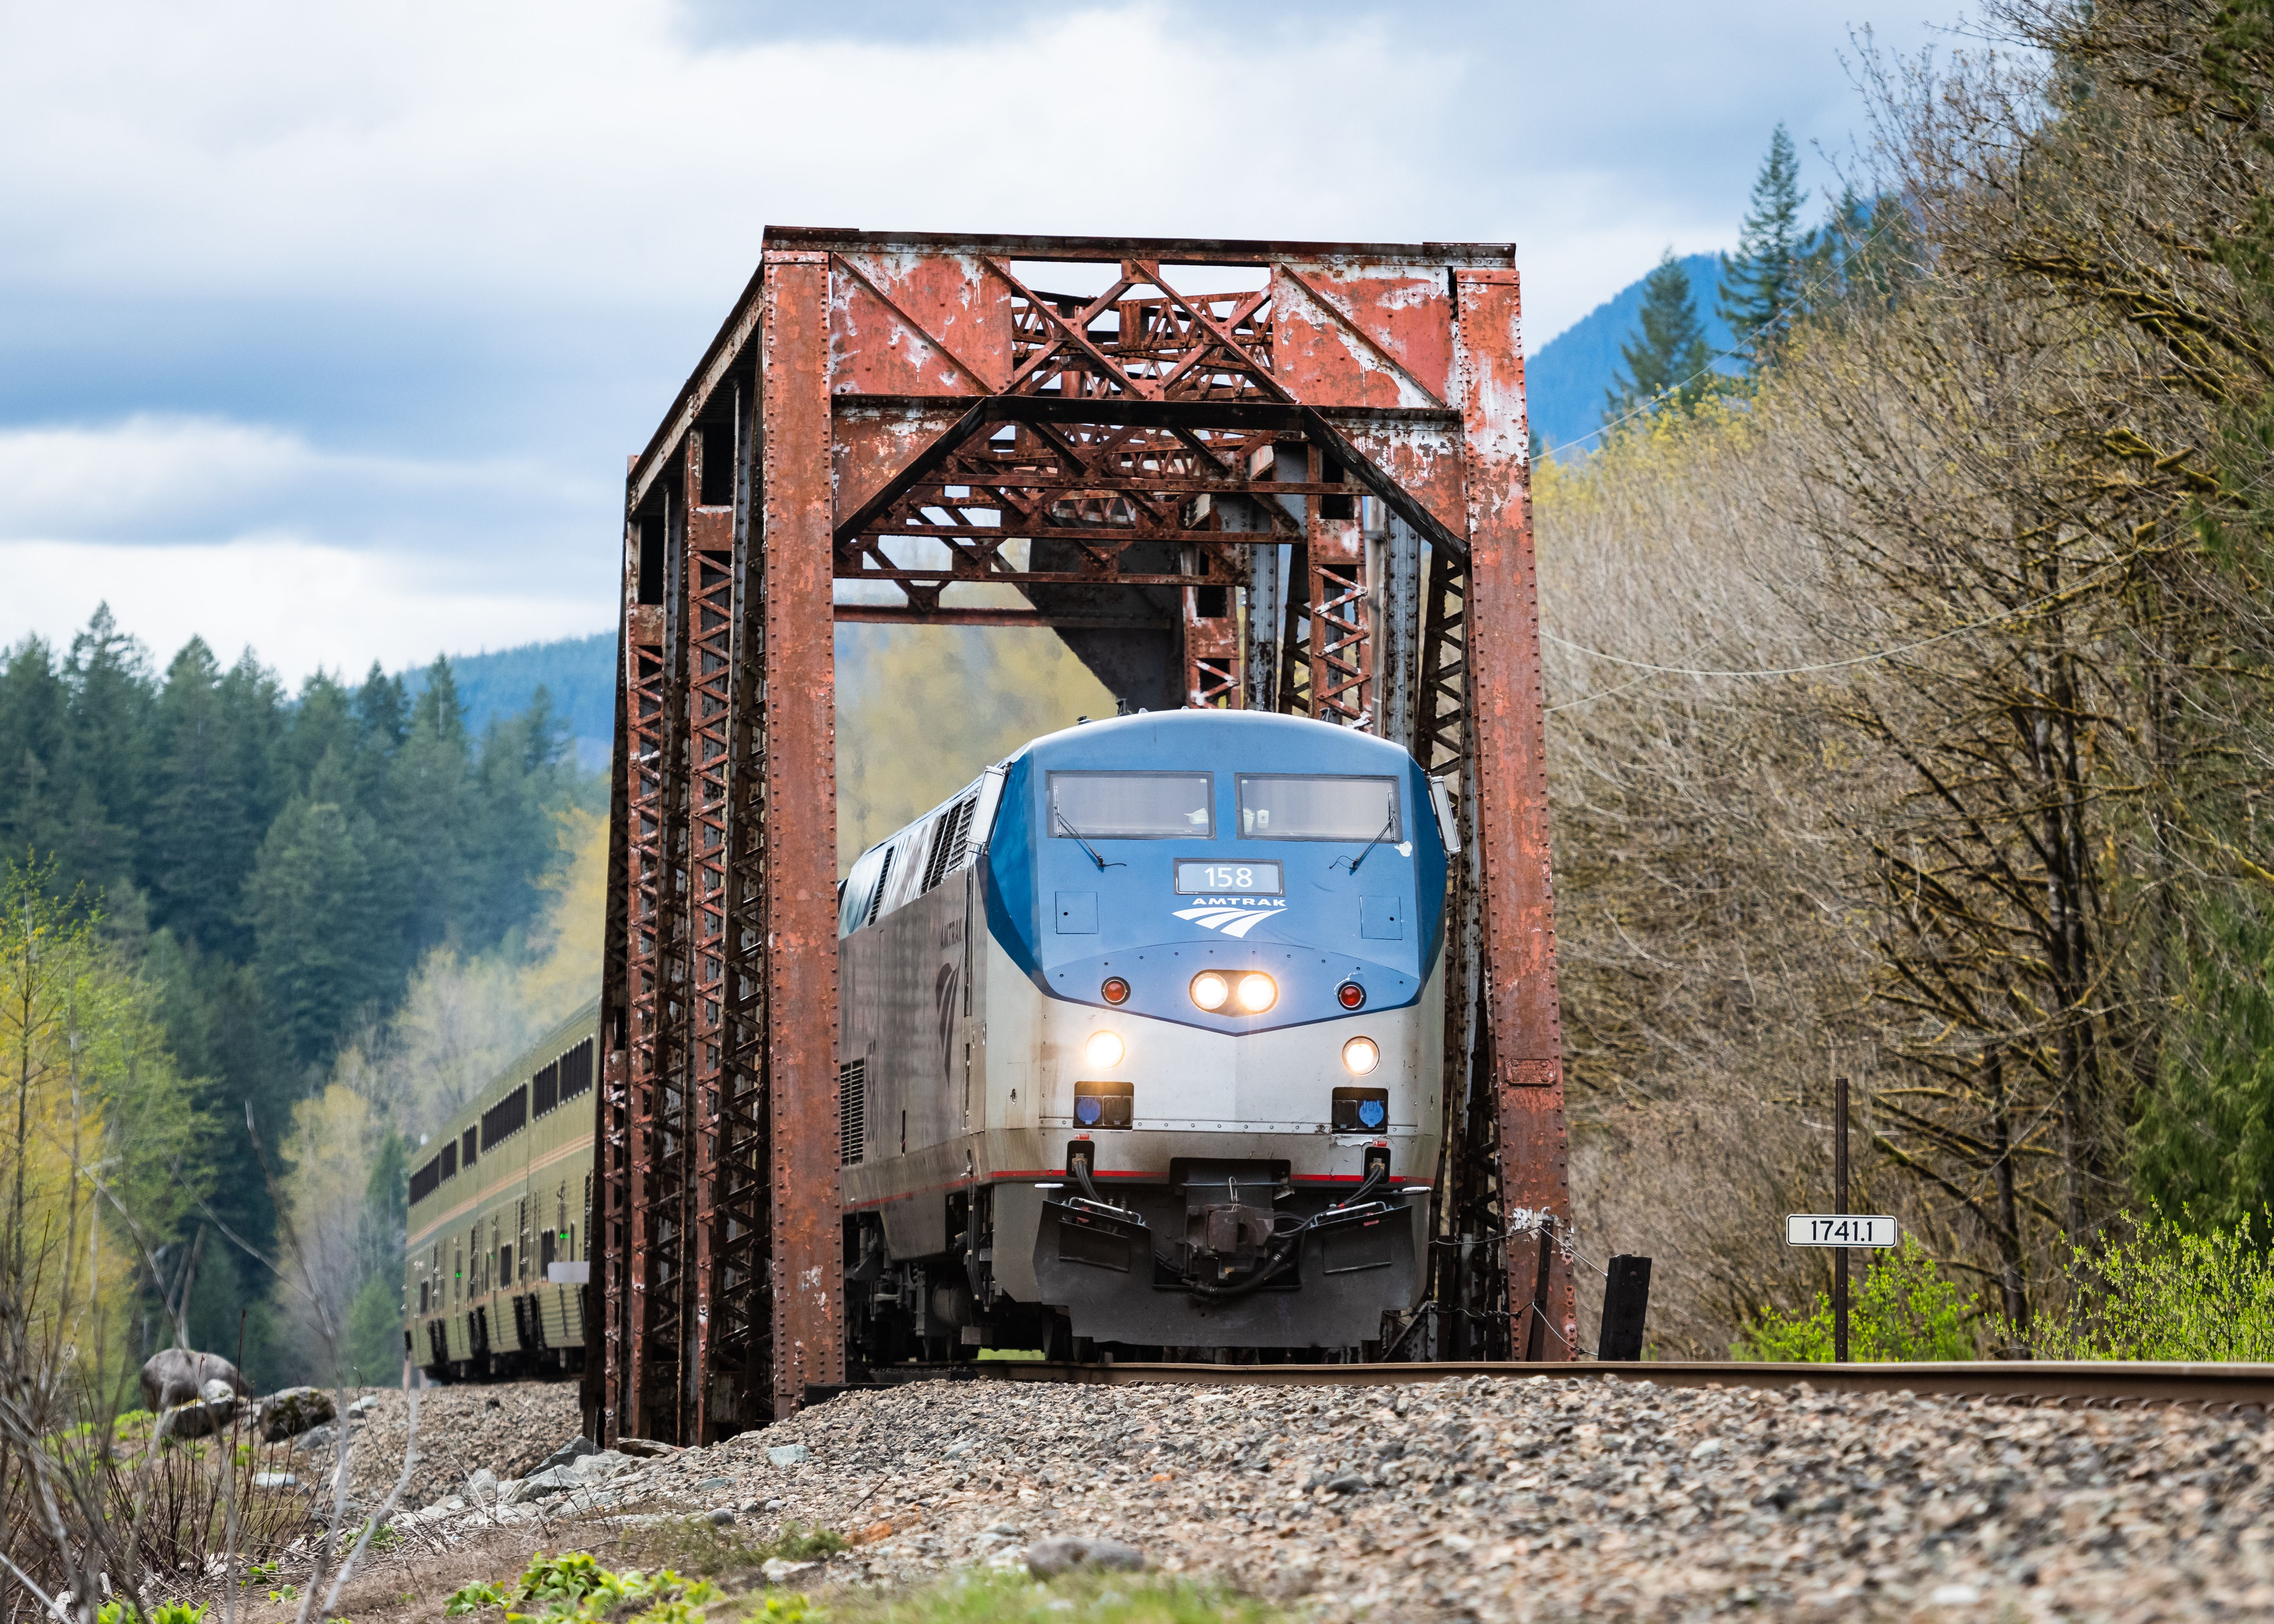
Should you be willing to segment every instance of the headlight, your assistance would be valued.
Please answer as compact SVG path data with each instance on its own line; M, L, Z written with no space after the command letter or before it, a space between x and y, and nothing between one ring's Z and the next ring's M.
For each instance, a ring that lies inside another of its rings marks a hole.
M1085 1050L1086 1057L1090 1066L1100 1069L1111 1069L1120 1065L1126 1052L1126 1047L1120 1036L1115 1032L1102 1030L1092 1034L1087 1041Z
M1250 973L1241 977L1238 987L1238 998L1242 1010L1250 1013L1260 1013L1269 1010L1276 1003L1276 984L1269 976L1258 973Z
M1376 1043L1368 1037L1358 1036L1347 1041L1342 1049L1342 1058L1346 1070L1354 1075L1370 1074L1379 1064L1380 1055Z
M1190 995L1195 1005L1205 1011L1212 1011L1221 1009L1231 995L1231 984L1224 976L1214 972L1203 972L1193 978L1190 985Z

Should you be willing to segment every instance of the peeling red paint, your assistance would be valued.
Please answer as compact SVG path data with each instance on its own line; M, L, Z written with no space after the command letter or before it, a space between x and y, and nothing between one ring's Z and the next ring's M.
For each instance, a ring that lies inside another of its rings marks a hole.
M1517 280L1507 246L1207 243L769 230L762 268L630 473L608 986L623 1027L599 1104L599 1351L587 1400L609 1436L713 1437L795 1407L806 1384L843 1376L834 1027L810 1016L835 1004L832 581L888 584L898 597L843 615L1152 635L1186 703L1239 705L1261 668L1287 673L1257 692L1280 707L1379 730L1385 692L1419 690L1410 736L1434 771L1473 764L1484 910L1477 943L1487 969L1481 1015L1498 1107L1498 1204L1568 1212ZM1242 631L1242 596L1283 547L1301 561L1284 635L1260 668ZM1419 622L1385 640L1381 543L1394 518L1428 548L1427 583L1397 598ZM1024 268L1065 260L1111 267L1103 292L1078 297L1028 282ZM1015 589L1034 608L976 607L953 595L971 583ZM1261 271L1261 288L1202 294L1214 264ZM1399 686L1383 682L1386 648L1416 661ZM756 440L746 463L720 465L747 424ZM1553 1312L1568 1320L1571 1282L1558 1276Z

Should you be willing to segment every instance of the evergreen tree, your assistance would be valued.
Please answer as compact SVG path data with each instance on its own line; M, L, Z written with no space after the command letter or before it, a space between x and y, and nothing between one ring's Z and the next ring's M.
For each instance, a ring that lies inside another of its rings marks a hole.
M363 846L372 833L368 818L351 819L339 803L294 798L267 832L245 891L245 916L257 941L253 961L294 1056L305 1065L320 1062L361 1006L391 980L395 966L372 952L375 898Z
M13 861L55 861L69 844L69 816L75 786L70 757L70 692L52 650L40 639L28 637L8 654L0 670L0 853ZM74 864L59 877L66 890L86 877Z
M1806 283L1806 260L1810 247L1799 217L1806 195L1799 189L1796 150L1783 125L1779 124L1752 192L1751 206L1742 226L1737 254L1722 258L1722 284L1717 312L1730 327L1738 346L1758 357L1773 347L1789 325Z
M565 763L570 743L566 726L552 710L549 693L540 685L527 712L493 723L486 733L478 775L476 839L471 868L466 921L469 940L479 944L500 939L537 914L551 865L532 866L528 853L544 849L553 841L553 816L568 790L570 776Z
M184 1074L196 1079L200 1110L215 1122L222 1141L249 1154L245 1136L248 1116L264 1147L279 1147L289 1132L291 1106L301 1092L301 1069L285 1045L255 970L206 952L162 929L151 934L142 958L143 974L155 989L169 1045ZM267 1289L267 1276L260 1266L230 1245L200 1265L200 1299L192 1299L193 1331L198 1301L209 1296L215 1324L227 1329L223 1341L200 1341L198 1346L224 1351L234 1345L238 1308ZM267 1181L258 1176L219 1180L209 1202L215 1214L248 1244L265 1255L273 1253L277 1222Z
M286 746L290 733L290 705L280 682L248 647L219 684L220 714L240 780L249 824L245 839L229 857L238 884L249 874L262 834L296 790Z
M2270 1207L2274 1207L2274 925L2215 912L2207 921L2214 944L2195 965L2186 1017L2168 1050L2160 1087L2147 1101L2132 1139L2134 1185L2151 1206L2194 1230L2251 1230L2262 1245L2274 1241L2265 1231Z
M469 790L474 766L456 689L447 660L438 656L415 705L408 732L392 763L388 786L388 831L416 862L418 883L395 891L402 903L401 933L407 953L404 972L419 953L445 939L453 925L464 921L473 846Z
M388 677L375 661L353 701L359 737L358 765L365 778L359 792L360 804L383 822L387 776L391 763L408 735L410 710L401 679Z
M1688 277L1669 246L1645 281L1637 337L1620 347L1626 372L1616 376L1607 397L1606 423L1638 410L1655 410L1662 406L1688 411L1718 387Z
M1806 262L1806 304L1815 309L1836 303L1888 307L1915 274L1917 245L1909 215L1898 199L1865 199L1850 187L1844 189L1811 242Z
M362 750L362 727L354 712L354 695L329 674L320 670L305 681L290 716L286 749L292 792L306 794L311 778L327 757L351 763ZM349 797L361 810L364 778L353 773Z
M350 1023L399 997L422 950L446 939L478 952L523 928L541 906L543 877L561 861L553 817L583 785L546 697L471 739L450 667L438 659L416 701L377 665L354 689L320 672L290 698L249 651L227 669L195 638L154 678L146 652L103 608L72 642L67 659L36 637L0 651L0 858L34 853L41 888L110 899L96 932L102 948L148 993L150 1012L214 1148L231 1169L249 1169L250 1134L279 1160L291 1139L295 1109ZM276 1379L306 1374L267 1296L278 1226L267 1181L259 1176L209 1178L211 1159L178 1169L182 1189L212 1187L195 1221L165 1243L182 1261L207 1220L187 1310L193 1341ZM400 1360L393 1262L356 1301L358 1357L393 1376ZM401 1157L373 1174L372 1221L400 1244Z
M72 643L69 674L72 691L72 752L77 782L73 834L83 877L109 886L137 872L141 819L148 792L150 719L156 693L142 643L120 630L106 604L102 604Z
M220 671L208 645L193 636L169 665L156 705L154 771L155 812L143 846L145 885L153 894L154 919L205 950L230 952L240 940L236 919L239 877L230 860L251 836L252 829L219 701Z

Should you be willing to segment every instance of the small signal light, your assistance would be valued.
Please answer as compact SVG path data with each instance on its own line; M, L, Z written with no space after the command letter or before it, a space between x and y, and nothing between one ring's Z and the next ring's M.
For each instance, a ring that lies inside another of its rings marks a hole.
M1354 981L1346 981L1337 988L1337 1000L1344 1009L1356 1011L1365 1004L1367 996L1365 989Z
M1117 976L1105 978L1101 987L1101 996L1108 1004L1118 1005L1125 1004L1130 995L1130 987L1126 979Z

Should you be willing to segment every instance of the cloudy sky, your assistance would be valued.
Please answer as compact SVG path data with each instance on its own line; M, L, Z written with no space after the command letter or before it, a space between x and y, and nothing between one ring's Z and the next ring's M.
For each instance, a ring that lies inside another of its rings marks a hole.
M1842 153L1863 122L1844 57L1858 25L1900 51L1930 41L1939 0L1630 0L1630 4L1050 4L1022 0L351 0L49 4L0 0L0 641L68 636L102 598L164 658L194 630L232 656L247 643L289 678L610 627L622 471L751 271L764 225L1315 238L1516 240L1534 348L1647 268L1659 252L1729 246L1772 125Z

